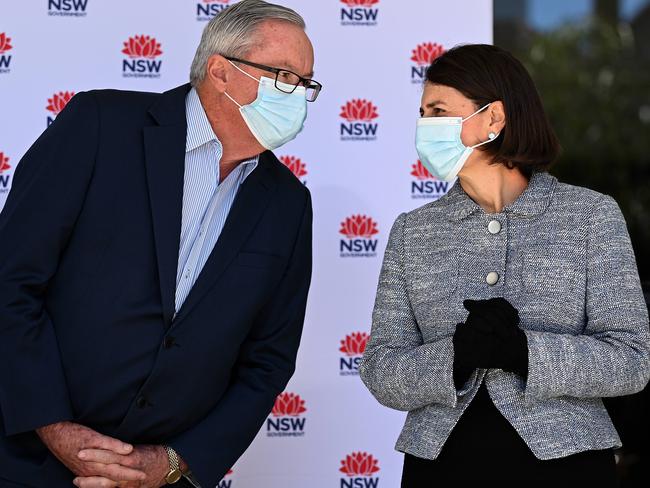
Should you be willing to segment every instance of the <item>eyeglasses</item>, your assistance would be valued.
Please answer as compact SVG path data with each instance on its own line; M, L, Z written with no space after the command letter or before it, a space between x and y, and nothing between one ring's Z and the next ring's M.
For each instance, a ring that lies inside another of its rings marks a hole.
M235 62L240 63L275 74L275 88L285 93L289 94L293 93L298 86L304 86L306 90L306 98L308 102L314 102L317 98L322 88L321 84L311 79L305 78L291 71L283 69L268 66L232 57L224 57L228 60ZM286 85L290 85L293 87L288 89Z

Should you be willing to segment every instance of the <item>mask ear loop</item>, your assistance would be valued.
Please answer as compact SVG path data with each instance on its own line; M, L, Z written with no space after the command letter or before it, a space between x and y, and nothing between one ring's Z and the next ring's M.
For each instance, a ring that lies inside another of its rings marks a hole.
M234 103L241 109L242 107L242 105L241 105L236 101L226 92L224 92L224 95L228 98Z
M488 135L488 140L481 142L472 146L470 146L472 149L483 145L491 142L497 138L500 133L500 132L495 134L494 132L490 132Z
M488 135L488 140L481 142L470 147L473 149L493 141L494 140L499 136L500 132L499 132L495 134L494 132L490 132ZM475 116L477 114L484 110L489 106L490 106L492 102L490 102L479 109L469 116L461 120L464 122Z
M461 120L464 122L475 116L477 114L484 110L489 106L490 106L492 102L490 102L479 109L469 116Z
M257 82L260 83L260 80L259 80L248 73L229 60L228 61L229 63L238 70L245 75ZM223 93L241 109L243 105L241 105L237 102L226 92Z
M228 60L229 63L238 70L245 75L259 83L261 82L256 78L242 69L232 62L233 61Z

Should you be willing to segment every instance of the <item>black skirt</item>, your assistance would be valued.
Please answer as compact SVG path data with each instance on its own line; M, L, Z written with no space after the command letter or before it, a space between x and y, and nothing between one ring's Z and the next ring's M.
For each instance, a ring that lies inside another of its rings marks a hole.
M538 460L515 430L493 404L483 383L446 442L438 458L434 460L426 460L407 454L405 456L401 488L433 488L447 486L469 486L474 483L489 487L545 487L552 488L567 487L612 488L618 486L615 459L612 449L582 452L562 458L547 460Z

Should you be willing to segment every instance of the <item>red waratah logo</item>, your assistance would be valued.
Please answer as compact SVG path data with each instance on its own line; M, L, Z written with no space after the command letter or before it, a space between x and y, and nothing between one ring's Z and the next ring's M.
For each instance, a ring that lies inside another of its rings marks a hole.
M304 399L303 401L299 395L292 393L284 392L277 397L271 413L275 417L291 416L296 417L307 411Z
M55 115L58 115L65 107L75 94L74 92L65 91L63 92L55 93L52 98L48 98L48 104L46 109L51 112Z
M125 42L122 52L131 58L140 58L153 59L162 54L161 44L157 42L155 38L147 35L135 35Z
M1 174L5 171L11 169L11 166L8 164L9 158L5 156L3 152L0 152L0 174Z
M340 0L341 2L349 7L371 7L379 3L379 0Z
M300 178L307 175L306 165L301 160L301 159L294 156L281 156L280 161L291 170L296 177Z
M342 467L338 470L350 477L368 477L380 471L377 460L370 454L363 452L354 452L341 461Z
M420 66L428 66L437 58L445 52L444 47L436 43L427 42L418 45L412 52L411 60Z
M379 233L376 222L370 217L363 215L353 215L341 223L341 228L338 233L345 235L348 239L361 238L369 239L373 236Z
M339 372L340 376L358 376L363 353L364 353L370 336L365 332L353 332L340 341L341 345L339 351L344 354L339 358ZM367 248L375 250L374 241L368 241L374 245ZM354 246L350 246L350 251L357 252ZM362 252L364 246L360 246ZM341 248L343 253L345 248Z
M378 117L377 108L370 101L363 99L354 99L347 102L346 105L342 106L340 116L349 122L354 122L358 121L365 122L369 122Z
M13 47L11 44L11 38L6 35L7 34L3 32L1 33L0 34L0 54L3 54L8 51L12 49Z
M411 165L411 170L410 174L414 177L411 181L411 197L414 199L428 199L437 200L445 195L453 184L449 182L441 180L436 177L418 160L416 163Z
M410 174L419 180L435 179L436 178L426 169L419 159L418 162L412 165L412 170Z
M361 355L364 353L367 343L369 339L369 334L364 332L358 332L347 335L345 339L341 340L341 346L339 350L348 356L356 356Z

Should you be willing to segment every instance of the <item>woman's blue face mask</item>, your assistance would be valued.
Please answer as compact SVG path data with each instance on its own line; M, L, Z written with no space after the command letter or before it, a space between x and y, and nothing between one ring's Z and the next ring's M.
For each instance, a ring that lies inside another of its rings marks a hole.
M475 148L494 140L499 134L490 133L488 140L469 147L464 145L461 140L462 124L491 105L487 104L467 117L423 117L418 119L416 130L416 149L423 165L436 177L442 180L451 181L456 177Z

